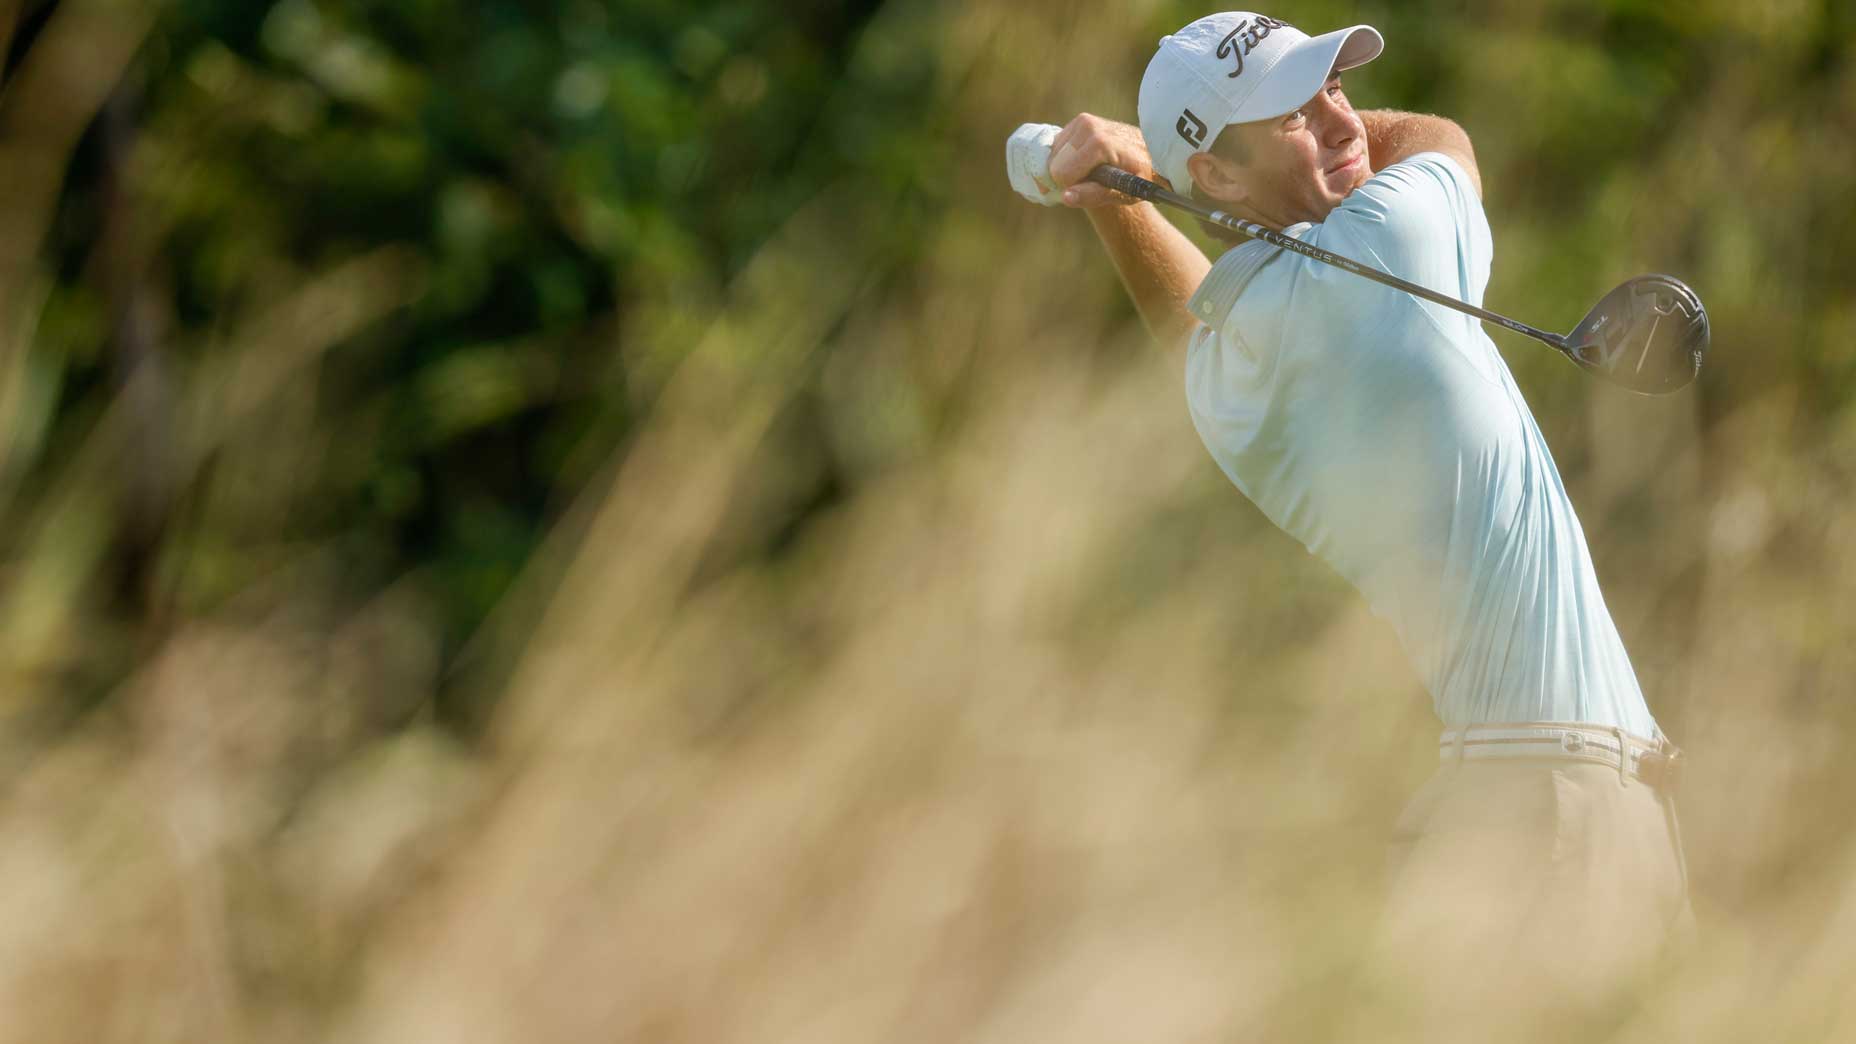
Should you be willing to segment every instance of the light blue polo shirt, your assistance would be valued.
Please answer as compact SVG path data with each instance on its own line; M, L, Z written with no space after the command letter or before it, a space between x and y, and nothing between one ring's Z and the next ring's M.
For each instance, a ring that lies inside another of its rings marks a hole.
M1580 721L1654 737L1656 727L1598 586L1587 544L1552 457L1503 360L1476 319L1257 241L1230 250L1217 262L1188 304L1203 324L1189 345L1185 388L1195 426L1224 473L1274 522L1350 581L1394 628L1447 726L1481 722ZM1479 198L1461 166L1444 155L1426 152L1379 172L1319 224L1299 224L1286 231L1302 240L1479 305L1488 279L1493 244Z

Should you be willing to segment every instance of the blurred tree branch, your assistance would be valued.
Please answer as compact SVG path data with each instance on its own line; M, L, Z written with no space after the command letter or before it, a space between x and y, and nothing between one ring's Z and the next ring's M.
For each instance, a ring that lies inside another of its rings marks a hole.
M13 0L0 0L0 84L4 83L7 61L12 43L12 39L19 17L19 5Z
M66 168L76 144L120 79L151 28L158 6L121 0L68 0L54 9L0 93L0 167L7 179L6 191L0 194L0 446L10 442L21 408L25 350L42 302L33 291L44 241L55 215ZM10 50L23 8L9 1L0 13L0 63Z
M123 74L152 25L157 7L118 0L67 0L54 11L0 98L0 170L7 171L8 191L0 196L0 315L15 317L16 295L29 276L51 220L70 153ZM0 324L0 358L9 357L19 348L10 336L14 323ZM9 42L19 9L13 7L0 17L0 30Z
M137 137L142 91L132 75L114 94L102 113L104 159L101 228L96 259L108 299L117 382L129 408L129 435L120 467L123 498L117 517L116 597L138 618L158 609L151 587L152 571L178 483L183 478L172 465L176 454L174 380L163 350L172 293L155 285L153 247L142 219L143 206L131 178L131 159Z

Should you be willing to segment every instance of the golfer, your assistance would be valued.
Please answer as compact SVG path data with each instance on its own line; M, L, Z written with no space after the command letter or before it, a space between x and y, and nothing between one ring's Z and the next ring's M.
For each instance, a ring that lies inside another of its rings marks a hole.
M1084 180L1099 165L1112 164L1304 241L1480 305L1494 255L1475 156L1466 132L1446 118L1352 108L1340 76L1381 54L1381 34L1366 25L1310 37L1280 19L1229 11L1198 20L1162 40L1139 87L1139 129L1083 113L1050 138L1049 174L1066 205L1084 210L1154 337L1184 351L1189 412L1204 443L1230 480L1274 522L1351 582L1396 632L1441 718L1440 766L1395 827L1389 899L1374 945L1471 1003L1511 973L1535 996L1575 995L1617 981L1689 924L1685 868L1669 789L1679 760L1651 714L1602 596L1584 536L1549 450L1500 354L1475 319L1260 242L1239 240L1213 264L1153 207Z

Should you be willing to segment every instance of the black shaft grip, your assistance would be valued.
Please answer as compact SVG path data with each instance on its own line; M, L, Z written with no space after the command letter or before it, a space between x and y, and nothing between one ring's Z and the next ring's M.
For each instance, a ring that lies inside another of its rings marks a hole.
M1102 165L1093 170L1089 176L1088 180L1139 199L1150 201L1154 200L1154 190L1159 187L1124 170L1109 165Z

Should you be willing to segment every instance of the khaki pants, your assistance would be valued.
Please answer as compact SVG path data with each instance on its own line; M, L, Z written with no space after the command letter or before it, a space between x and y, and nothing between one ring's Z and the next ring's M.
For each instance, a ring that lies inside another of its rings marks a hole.
M1664 793L1634 779L1622 781L1615 766L1568 760L1490 760L1446 763L1410 802L1393 833L1388 900L1373 946L1377 972L1399 1005L1430 1027L1422 1033L1431 1039L1501 1032L1501 1040L1530 1037L1530 1015L1563 1016L1602 1009L1647 974L1669 944L1693 934L1685 868L1673 803Z

